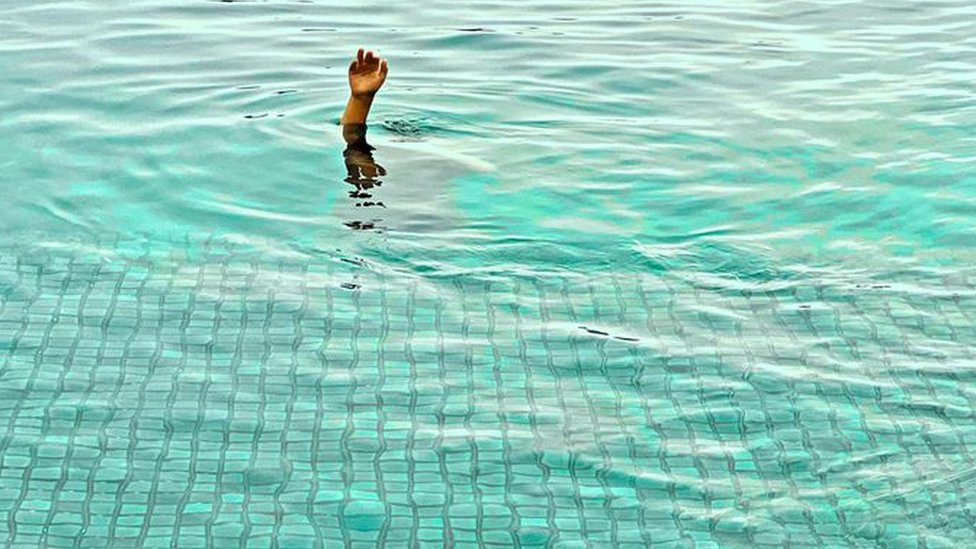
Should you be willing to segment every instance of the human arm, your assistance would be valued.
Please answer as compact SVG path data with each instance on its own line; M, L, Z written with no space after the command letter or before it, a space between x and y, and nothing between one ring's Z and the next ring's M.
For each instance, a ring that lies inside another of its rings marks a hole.
M384 83L388 72L387 62L369 51L359 48L356 59L350 64L348 74L350 89L350 96L341 120L343 128L343 136L348 145L360 142L365 143L366 121L375 96Z

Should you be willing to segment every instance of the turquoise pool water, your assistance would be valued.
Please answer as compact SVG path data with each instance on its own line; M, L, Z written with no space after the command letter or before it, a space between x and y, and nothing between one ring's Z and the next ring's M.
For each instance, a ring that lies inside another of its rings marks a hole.
M976 222L976 5L971 2L622 2L368 3L309 1L6 1L0 26L0 147L0 544L21 547L769 547L972 547L976 538ZM336 122L346 99L345 66L361 44L389 57L392 74L373 111L370 138L387 173L368 198L350 196Z

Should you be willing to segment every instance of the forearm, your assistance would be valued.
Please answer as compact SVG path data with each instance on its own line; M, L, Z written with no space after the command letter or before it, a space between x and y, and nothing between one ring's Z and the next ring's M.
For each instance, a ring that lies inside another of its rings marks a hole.
M358 149L369 150L372 148L366 142L366 122L372 102L373 96L361 96L351 95L341 120L343 138L349 147Z
M365 124L373 101L373 95L351 95L347 103L346 108L340 123L344 126L348 124Z

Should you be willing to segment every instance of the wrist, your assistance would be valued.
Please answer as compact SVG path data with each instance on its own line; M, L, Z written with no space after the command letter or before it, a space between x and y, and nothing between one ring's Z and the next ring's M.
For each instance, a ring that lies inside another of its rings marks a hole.
M354 91L351 95L351 99L358 101L371 103L375 96L376 92L364 92L356 93Z

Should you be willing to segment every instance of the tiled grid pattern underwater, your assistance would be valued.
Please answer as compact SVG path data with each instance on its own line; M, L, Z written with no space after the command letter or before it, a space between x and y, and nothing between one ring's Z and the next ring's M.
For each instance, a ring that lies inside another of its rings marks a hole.
M970 280L917 272L886 283L809 278L724 285L680 273L561 275L530 278L426 277L382 272L357 259L295 257L275 260L213 244L195 256L86 258L59 250L10 250L0 255L0 510L0 539L5 545L65 547L584 547L938 547L973 543L976 506L973 353L976 295Z

